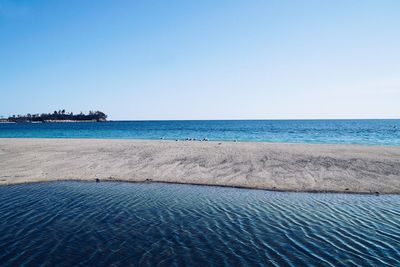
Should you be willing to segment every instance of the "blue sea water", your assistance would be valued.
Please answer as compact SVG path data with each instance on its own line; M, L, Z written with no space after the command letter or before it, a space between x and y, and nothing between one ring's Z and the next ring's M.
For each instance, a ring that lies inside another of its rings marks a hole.
M50 138L103 138L126 139L158 139L162 138L170 140L192 138L201 139L206 138L217 141L226 140L299 143L363 144L370 145L387 145L400 146L400 120L235 120L227 121L113 121L101 123L52 123L34 124L30 123L18 124L0 124L0 138L11 137Z
M55 182L0 187L0 266L300 266L400 266L400 196L394 195L373 196L369 195L290 193L243 189L185 185L73 182Z

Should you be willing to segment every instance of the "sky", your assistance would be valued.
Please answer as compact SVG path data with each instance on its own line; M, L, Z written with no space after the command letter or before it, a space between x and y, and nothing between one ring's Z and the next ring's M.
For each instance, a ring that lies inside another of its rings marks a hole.
M0 115L50 112L61 109L76 112L94 110L104 111L113 120L223 119L327 119L400 118L400 1L336 0L319 1L251 0L235 0L169 1L79 0L58 1L0 0Z

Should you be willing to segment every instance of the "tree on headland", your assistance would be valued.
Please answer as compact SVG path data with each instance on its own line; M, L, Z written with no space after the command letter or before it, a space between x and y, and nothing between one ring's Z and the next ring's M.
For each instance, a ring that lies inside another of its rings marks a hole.
M8 117L7 121L12 122L42 122L63 121L106 121L107 115L100 111L91 111L87 114L82 113L74 115L73 111L69 113L63 109L55 112L46 114L46 113L31 115L33 114L21 115L15 115Z

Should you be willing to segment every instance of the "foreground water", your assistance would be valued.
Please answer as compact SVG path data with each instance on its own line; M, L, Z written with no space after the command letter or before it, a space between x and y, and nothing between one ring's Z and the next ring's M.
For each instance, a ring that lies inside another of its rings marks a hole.
M241 189L184 185L70 182L54 182L0 187L0 266L108 266L112 265L155 266L213 266L219 265L232 266L259 266L263 265L290 266L398 266L400 262L400 210L400 196L370 196L364 195L288 193Z
M251 141L303 143L315 143L385 145L400 145L400 120L268 120L238 120L236 121L120 121L100 123L55 123L33 124L29 123L21 124L0 124L0 137L57 138L83 138L148 139L180 139L193 138L200 139L207 138L211 140L228 140Z

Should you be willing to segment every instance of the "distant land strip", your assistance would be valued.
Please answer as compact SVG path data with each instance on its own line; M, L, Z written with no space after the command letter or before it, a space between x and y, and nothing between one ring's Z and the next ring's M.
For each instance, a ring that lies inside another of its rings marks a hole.
M284 191L368 193L378 194L387 193L400 194L400 147L347 145L298 144L241 142L162 141L124 140L82 139L19 139L5 138L0 140L0 185L63 180L149 182L161 182L242 187Z
M82 122L89 121L95 121L99 122L107 120L107 116L104 112L100 111L90 111L86 114L82 112L75 114L72 112L68 112L64 110L55 111L52 113L30 114L22 115L13 115L6 118L0 118L0 122L7 123L15 123L38 122L42 122L40 123L49 122L71 122L69 121L75 122L84 121Z

